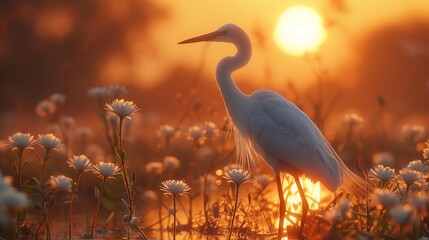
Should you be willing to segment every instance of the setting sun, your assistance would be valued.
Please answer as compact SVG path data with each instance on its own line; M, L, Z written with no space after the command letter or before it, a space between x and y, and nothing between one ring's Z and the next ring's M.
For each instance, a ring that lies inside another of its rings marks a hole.
M317 50L326 38L326 34L322 17L314 10L308 7L301 6L297 6L288 9L282 14L277 23L274 33L274 37L277 44L282 50L291 55L300 56L307 52L313 52Z

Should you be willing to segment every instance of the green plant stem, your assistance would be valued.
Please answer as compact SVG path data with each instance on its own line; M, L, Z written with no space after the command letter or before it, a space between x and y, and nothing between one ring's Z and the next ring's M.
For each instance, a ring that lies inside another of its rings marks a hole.
M61 203L63 195L63 191L61 191L60 190L59 195L57 203L58 202L56 205L56 208L52 210L52 214L49 220L49 225L52 222L58 211L61 205Z
M126 189L128 198L129 210L129 215L131 219L132 217L133 211L133 202L132 195L130 187L129 178L126 170L125 163L125 154L123 150L122 137L122 130L123 118L120 118L119 129L118 135L119 141L119 149L120 153L119 155L121 166L121 171L123 179Z
M192 156L190 160L188 173L187 176L187 181L190 183L192 183L193 179L192 171L194 170L195 166L195 157L197 148L198 140L199 139L195 139L193 145L192 152ZM188 223L190 230L190 232L192 232L193 220L192 215L193 217L193 207L192 200L193 200L192 196L192 192L190 193L189 210L189 219ZM192 238L192 234L190 234L191 236L191 240Z
M100 195L97 202L92 225L91 230L90 237L92 240L93 236L97 217L99 212L99 207L100 209L101 202L103 195L104 190L106 181L107 181L107 178L103 178L102 185L101 183Z
M111 149L114 149L114 145L112 139L112 138L109 132L109 125L107 121L105 111L103 107L103 103L102 98L99 98L98 101L100 113L100 117L102 118L103 123L105 132L109 145Z
M174 195L173 196L173 240L176 240L176 197L178 196Z
M231 220L230 227L229 226L229 231L228 235L227 240L229 240L231 239L234 223L234 221L238 206L238 199L239 189L239 185L236 185L235 200L234 208L233 213Z
M71 240L72 234L72 213L74 205L74 203L76 199L76 193L72 193L70 203L68 217L68 237L69 235L68 239Z
M128 198L129 210L129 214L131 218L133 214L133 200L131 191L130 187L129 178L126 170L125 169L125 165L122 165L121 170L122 175L126 189Z
M120 160L121 166L121 171L124 184L127 192L128 202L128 211L129 219L132 219L134 210L133 209L133 197L131 191L129 179L126 169L125 164L125 152L123 151L122 136L122 132L123 126L122 128L124 118L120 118L118 135L119 149L120 153L116 155L118 155ZM131 239L131 229L127 228L127 239Z
M72 191L71 199L70 203L68 219L68 223L69 239L70 240L72 235L72 218L74 205L76 201L77 197L79 183L82 173L80 170L76 183L76 187L74 191Z
M124 118L120 118L119 127L118 137L119 139L119 147L122 154L123 152L122 136L122 130L123 126L122 128ZM122 159L120 160L124 160L126 159ZM125 163L124 161L123 163Z
M144 240L148 240L148 239L144 233L141 229L141 228L137 226L137 229L140 234Z
M20 148L18 151L19 159L17 172L18 184L17 188L19 192L21 192L22 178L21 169L22 171L22 163L23 149L21 152ZM20 215L21 211L25 211L23 210L18 210L16 216L17 234L19 238L19 236L21 228Z
M379 222L377 227L377 231L380 231L383 226L384 218L383 220L384 216L384 215L387 211L387 209L383 208L380 210L379 217Z
M159 219L160 235L160 240L163 240L163 226L162 221L163 223L162 214L162 203L161 199L162 195L160 192L158 195L159 201L160 199L159 203L158 214Z
M410 187L411 186L407 185L406 190L403 201L403 203L405 203L407 199Z
M50 150L46 149L46 154L42 164L41 170L40 181L41 187L42 205L42 209L46 226L47 235L47 239L51 239L50 233L49 222L47 214L47 212L45 200L45 171L46 163L49 157L49 151Z
M43 226L43 223L39 224L41 225L38 225L35 236L34 235L34 240L36 240L40 239L39 236L41 227ZM60 204L56 204L58 205L57 209L54 210L53 213L51 217L48 221L48 225L50 224L55 216ZM60 199L59 202L61 202L62 196L62 192L60 192L59 199ZM54 197L55 199L55 194Z
M18 182L18 187L17 185L18 191L21 191L22 181L22 176L21 172L22 168L22 163L23 151L19 150L18 149L19 160L17 172Z
M126 189L128 197L128 214L130 218L131 219L132 219L134 211L133 202L133 198L130 187L129 178L126 170L125 169L125 165L122 165L121 170L123 171L121 171L123 179ZM128 240L131 239L131 229L127 227L127 238Z
M204 215L206 223L206 227L208 227L209 222L208 219L207 206L208 202L207 187L207 182L208 170L204 175L204 179L203 196L203 201Z

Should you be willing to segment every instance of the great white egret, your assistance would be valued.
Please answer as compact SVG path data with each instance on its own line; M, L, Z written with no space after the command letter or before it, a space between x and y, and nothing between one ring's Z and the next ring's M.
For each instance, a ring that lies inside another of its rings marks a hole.
M314 181L320 181L333 192L344 183L346 188L360 193L365 191L366 182L351 171L341 160L324 136L307 115L291 102L276 92L264 89L256 91L250 95L244 94L236 85L231 76L234 71L246 65L251 57L252 49L249 37L241 28L233 24L227 24L213 32L185 40L178 44L184 44L204 41L233 43L237 49L236 55L223 58L217 65L216 76L217 83L220 90L229 116L234 124L232 128L240 161L247 166L255 166L255 161L258 156L262 157L274 170L280 202L279 210L280 214L278 233L278 239L282 239L285 210L285 203L280 175L281 172L289 173L294 177L302 202L302 213L300 229L300 237L301 239L306 217L309 207L302 187L298 177L304 174Z

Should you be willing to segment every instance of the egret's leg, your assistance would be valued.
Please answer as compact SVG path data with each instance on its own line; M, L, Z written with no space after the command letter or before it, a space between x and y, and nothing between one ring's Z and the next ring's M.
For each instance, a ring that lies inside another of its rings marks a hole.
M302 201L302 215L300 229L300 236L304 236L302 235L304 228L305 222L309 208L309 206L305 196L305 194L302 187L298 177L296 176L294 176L295 181Z
M283 230L285 213L286 207L284 197L284 195L279 171L275 173L276 177L277 185L279 197L280 204L279 209L280 216L279 220L278 235L278 240L281 240L283 235Z

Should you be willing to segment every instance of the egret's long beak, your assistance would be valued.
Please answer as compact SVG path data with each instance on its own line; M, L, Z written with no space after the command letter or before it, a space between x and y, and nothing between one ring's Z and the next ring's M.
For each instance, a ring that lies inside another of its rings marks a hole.
M199 42L206 41L210 41L217 37L222 35L226 35L227 31L216 31L209 33L205 34L195 37L188 39L178 43L179 44L185 44Z

